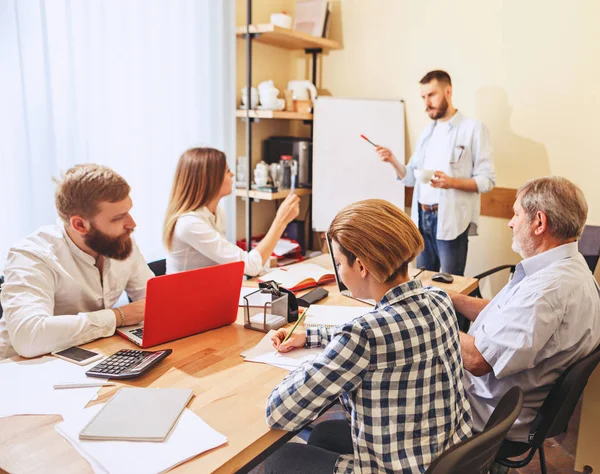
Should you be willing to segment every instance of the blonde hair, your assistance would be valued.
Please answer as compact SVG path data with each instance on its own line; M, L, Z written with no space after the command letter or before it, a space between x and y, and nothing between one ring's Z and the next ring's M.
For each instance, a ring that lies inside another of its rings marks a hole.
M551 234L556 238L564 242L573 239L577 240L581 236L587 218L588 206L584 195L580 188L567 179L560 177L553 176L534 179L522 184L517 193L521 205L528 217L529 221L533 219L538 211L542 211L547 217L547 227Z
M130 187L123 177L110 168L92 163L75 165L71 168L59 179L55 179L57 186L55 193L55 205L60 218L67 224L72 216L78 215L86 219L92 219L98 212L99 202L118 202L127 198L130 192Z
M357 257L379 283L388 283L396 278L400 273L406 273L408 264L424 249L424 241L418 229L407 214L394 205L387 201L379 199L370 199L351 204L339 212L333 220L328 231L328 236L337 242L342 252L352 266Z
M217 197L225 177L225 173L227 168L226 157L224 153L214 148L192 148L183 153L178 162L171 192L163 229L163 243L167 249L171 250L173 236L177 220L184 213L196 210L206 205Z

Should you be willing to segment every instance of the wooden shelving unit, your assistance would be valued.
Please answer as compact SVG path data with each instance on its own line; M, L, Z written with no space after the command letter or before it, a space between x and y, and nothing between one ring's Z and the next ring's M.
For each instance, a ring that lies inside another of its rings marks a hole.
M342 48L339 42L328 38L319 37L270 24L252 24L252 0L246 0L247 11L246 24L236 27L236 37L244 41L247 67L245 77L248 97L251 95L250 87L252 83L252 43L259 43L289 50L296 50L303 51L312 57L312 83L317 85L317 56L323 52ZM312 141L313 131L312 126L313 114L284 111L262 110L245 110L239 109L235 111L237 118L244 120L246 132L246 143L245 150L247 161L247 167L246 188L236 189L235 194L241 198L246 198L245 207L246 215L245 230L247 245L250 247L252 223L252 200L280 200L288 196L289 190L273 193L256 191L251 189L252 163L252 132L253 124L261 119L302 120L310 126L310 137ZM312 189L296 188L295 193L300 196L312 195ZM309 222L312 217L312 203L310 200L307 214ZM312 243L312 234L309 230L309 248Z
M317 37L301 32L279 27L271 24L258 24L254 25L249 25L249 32L254 35L258 35L254 39L256 42L293 50L319 49L326 50L339 49L340 45L338 42L327 38ZM247 32L247 27L244 25L236 28L236 36L243 39Z
M285 199L289 195L290 191L286 190L277 192L267 192L263 191L251 190L250 189L249 194L245 188L237 188L235 192L236 196L241 197L248 197L248 195L251 199L266 200L278 200ZM312 190L305 188L296 188L294 193L299 196L306 196L312 194Z
M313 120L313 113L305 113L286 111L263 110L255 109L250 110L248 117L252 118L265 119L275 119L298 120ZM236 112L236 118L247 118L247 111L244 109L237 109Z

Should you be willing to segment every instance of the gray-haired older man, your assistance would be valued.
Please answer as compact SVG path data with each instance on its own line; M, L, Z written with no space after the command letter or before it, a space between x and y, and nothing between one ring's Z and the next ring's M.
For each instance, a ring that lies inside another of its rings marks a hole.
M513 250L523 256L510 283L491 301L455 294L451 295L456 310L474 322L468 334L461 333L461 346L465 375L465 386L471 403L475 431L481 431L502 395L513 386L520 386L525 392L523 409L507 438L516 441L526 441L532 421L554 383L564 370L596 348L600 341L600 290L583 257L578 251L577 242L586 221L588 207L582 191L568 180L558 177L546 177L527 182L518 190L513 217L508 225L513 231Z

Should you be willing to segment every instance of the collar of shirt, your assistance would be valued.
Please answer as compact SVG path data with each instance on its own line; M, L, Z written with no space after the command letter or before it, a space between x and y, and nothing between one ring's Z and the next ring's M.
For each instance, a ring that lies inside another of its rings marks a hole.
M448 130L451 131L454 127L458 127L463 117L460 111L457 109L455 114L446 122L448 126ZM440 124L443 123L438 120L434 120L430 125L429 134L428 133L429 137L438 123Z
M566 258L570 258L574 256L578 253L578 245L576 241L571 243L567 243L523 260L517 265L517 267L521 266L526 276L530 276L540 270L549 266L552 262Z
M216 213L214 214L205 206L204 206L194 211L190 212L190 214L195 214L201 217L208 219L212 226L215 228L220 221L220 211L221 207L217 206Z
M396 304L406 299L422 292L423 285L421 280L410 280L389 290L375 306L376 311L386 306Z
M96 265L96 259L79 248L72 240L68 234L63 223L61 228L65 241L71 252L75 257L87 264L94 266ZM106 258L105 261L106 262L110 259Z

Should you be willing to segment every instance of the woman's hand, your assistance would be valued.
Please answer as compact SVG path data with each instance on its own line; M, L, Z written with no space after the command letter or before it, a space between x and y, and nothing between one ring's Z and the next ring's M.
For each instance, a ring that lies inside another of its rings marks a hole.
M299 203L300 199L295 193L291 193L282 203L277 211L276 217L275 219L282 223L282 224L286 226L298 216L299 212Z
M287 336L290 331L290 329L281 328L275 333L271 339L273 343L273 347L282 353L288 352L295 348L301 348L305 346L306 342L306 334L304 331L300 331L296 330L285 343L283 341Z

